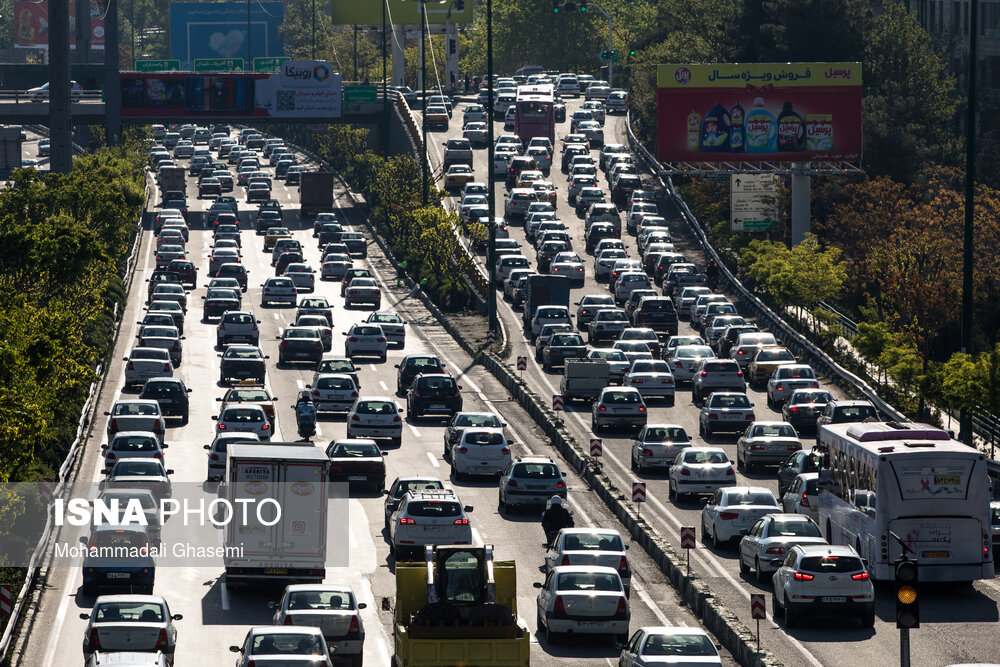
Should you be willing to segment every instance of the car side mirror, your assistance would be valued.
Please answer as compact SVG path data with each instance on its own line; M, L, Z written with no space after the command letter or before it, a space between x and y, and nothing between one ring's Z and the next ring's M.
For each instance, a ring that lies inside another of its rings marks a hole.
M218 415L214 415L210 418L214 421L218 421L219 417Z
M110 416L110 411L104 411L103 415L104 414L106 416Z
M266 603L266 605L269 609L273 609L278 608L279 604L279 603L274 601L270 601Z
M367 608L367 604L362 602L357 604L357 606L359 610L362 610Z
M169 445L167 444L162 444L161 447L161 449L165 449L169 447Z
M204 446L203 444L203 449L211 451L211 445L209 444L205 444Z
M85 620L89 620L90 618L90 614L88 613L80 613L78 618Z
M264 358L265 360L270 358L269 355L265 355Z
M472 512L474 509L474 507L470 505L467 505L463 508L465 512Z
M172 469L167 469L166 472L167 475L172 475L174 474L174 470Z
M223 355L220 353L218 354L217 355L218 358L222 358Z
M243 652L241 647L239 646L231 645L229 648L230 652L238 653L242 653Z
M532 586L535 588L541 589L543 586L544 585L540 582L533 582Z

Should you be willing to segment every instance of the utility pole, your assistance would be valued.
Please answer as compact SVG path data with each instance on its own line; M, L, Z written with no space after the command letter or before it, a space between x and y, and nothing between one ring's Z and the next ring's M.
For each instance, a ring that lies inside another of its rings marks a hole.
M353 29L353 79L356 83L358 80L358 53L357 42L358 26L354 24Z
M50 84L49 107L49 121L51 144L50 170L59 173L70 173L72 166L72 133L70 87L71 74L70 61L69 0L50 0L48 6L49 36L49 80Z
M316 13L315 0L312 0L312 59L315 60L316 58Z
M961 351L969 355L973 354L973 312L974 226L976 135L977 53L978 13L979 0L971 0L970 6L971 14L970 21L968 71L967 152L966 161L963 272L963 286L961 320ZM970 413L963 408L960 417L960 437L966 444L973 445L973 433Z
M387 72L386 10L388 0L382 0L382 63L383 75L382 79L383 109L383 122L382 151L383 157L388 157L389 135L390 128L389 99Z
M489 276L489 292L487 296L488 308L488 331L497 331L496 274L495 268L496 258L496 241L495 206L496 202L495 187L495 180L492 173L494 157L494 91L493 66L492 0L486 0L487 52L487 89L488 93L487 108L487 130L488 158L487 162L488 176L488 206L489 210L487 266L487 272Z
M247 61L245 71L250 72L254 71L253 70L251 24L251 9L250 0L247 0L246 8L247 20Z
M121 97L118 0L107 0L105 22L105 48L104 52L105 64L105 82L104 89L105 111L105 136L108 146L114 146L120 144L121 134L121 121L120 117Z

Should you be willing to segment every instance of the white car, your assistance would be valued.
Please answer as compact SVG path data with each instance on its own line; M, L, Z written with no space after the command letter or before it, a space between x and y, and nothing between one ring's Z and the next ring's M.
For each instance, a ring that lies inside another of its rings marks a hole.
M723 487L735 486L736 482L735 470L730 459L724 450L718 447L690 447L679 453L669 471L669 481L668 494L679 501L688 496L698 494L711 494Z
M422 553L424 545L472 544L472 532L468 514L474 508L463 505L453 489L415 489L405 492L389 519L389 534L391 550L398 562L403 562L409 553Z
M694 377L703 359L712 359L716 356L714 351L709 346L702 344L687 345L683 344L674 348L667 358L676 382L691 381Z
M561 638L581 634L611 634L618 643L627 641L630 618L630 608L620 576L616 570L608 567L567 565L554 567L546 575L544 583L534 583L540 590L537 599L537 614L539 632L544 627L549 644L556 644Z
M596 343L602 340L616 340L624 330L631 325L624 310L617 308L601 308L596 311L588 324L588 343Z
M342 332L346 338L345 345L345 356L350 358L358 355L377 356L383 363L386 359L388 342L382 327L376 324L359 323L354 325L346 332Z
M246 432L256 434L261 441L269 441L272 433L270 421L262 406L254 404L237 404L223 407L219 415L213 415L211 420L216 421L216 434L229 433L241 433Z
M737 467L748 472L754 471L755 466L766 464L773 465L780 465L793 453L802 449L802 444L797 432L792 425L782 421L755 421L749 425L737 442L736 451Z
M702 538L706 543L710 542L716 550L748 533L760 518L779 509L777 501L770 489L762 487L739 486L717 490L702 510L701 518L702 528Z
M621 351L626 357L631 365L641 360L653 360L652 352L647 343L640 341L628 341L618 340L613 344L612 349Z
M315 291L315 270L310 264L294 262L288 265L282 275L292 280L296 287L297 291L310 293Z
M124 387L129 387L144 384L147 379L158 377L173 377L174 365L171 358L169 350L156 347L136 347L131 350L129 356L122 359L126 362Z
M392 398L379 396L358 397L346 417L348 438L369 438L375 440L390 440L393 445L400 446L402 439L402 427L403 421L400 415L403 410Z
M716 645L703 629L684 626L675 627L663 626L639 628L623 646L618 661L619 667L658 667L672 665L696 665L700 667L722 667L723 663Z
M652 283L650 278L644 271L625 271L620 274L614 286L614 294L615 300L619 303L624 303L635 289L652 289Z
M113 436L107 445L101 445L104 457L104 471L106 475L117 461L126 458L158 458L162 463L164 456L163 449L168 446L160 443L158 436L154 432L142 431L120 431Z
M346 585L326 584L293 584L287 585L280 600L269 605L274 609L273 622L275 626L315 627L320 629L329 649L336 655L347 657L355 664L360 663L365 637L364 627L360 612L367 604L358 602L352 588Z
M791 548L772 577L774 615L783 614L786 628L796 627L803 618L811 616L837 616L858 615L862 627L870 628L874 626L874 589L864 562L852 546L836 545L798 545Z
M818 520L819 472L805 472L798 475L794 478L781 498L782 512L802 514L810 517L814 522Z
M250 628L242 645L230 645L229 650L240 655L234 667L254 667L258 665L307 665L311 667L334 667L321 628L304 626L263 626Z
M784 558L787 552L792 546L810 544L827 544L819 528L810 518L802 515L772 512L760 518L740 541L738 554L741 574L747 574L753 569L758 583L764 583L777 568L773 563L774 560Z
M350 410L359 395L358 388L351 376L343 374L321 374L306 386L311 392L317 413L322 412L345 412Z
M628 256L626 251L622 249L605 249L596 254L595 263L595 280L607 279L611 274L613 268L616 263L622 260L627 260Z
M294 282L290 278L284 277L273 277L267 279L262 286L261 306L264 307L277 302L293 306L297 305L297 298L298 292Z
M638 225L642 216L647 214L658 215L658 208L656 204L651 202L637 202L630 207L627 219L627 231L633 234L637 233Z
M743 432L748 424L756 420L752 404L746 394L738 392L717 391L711 393L703 399L699 414L699 433L703 436L707 437L721 431L732 432Z
M653 359L654 360L639 360L634 363L625 377L623 383L626 386L636 387L644 398L653 397L660 397L666 400L668 406L674 404L675 398L675 382L669 365L666 361Z
M346 288L344 298L344 304L345 308L356 305L360 303L369 304L373 304L376 311L381 305L381 292L376 281L372 278L361 277L357 277L352 279Z
M543 324L572 324L571 315L566 306L545 305L537 307L531 321L531 329L532 333L531 342L534 344Z
M349 270L354 268L353 260L349 255L342 253L329 253L324 258L321 267L321 280L342 280Z
M293 327L299 328L304 327L308 327L316 330L320 337L325 352L331 351L332 347L332 328L325 316L319 315L306 314L298 316Z
M401 348L405 346L405 321L395 312L373 312L365 319L365 323L378 325L382 330L387 342L396 344Z
M674 424L647 424L638 434L632 444L630 460L632 470L640 474L655 470L664 471L668 470L680 452L687 448L692 447L690 437L682 426Z
M469 475L484 476L499 475L511 461L511 443L507 439L502 428L470 428L465 429L451 447L449 459L452 473L457 481Z
M128 594L124 595L103 595L98 597L90 613L80 614L88 621L84 635L83 650L84 660L89 660L98 649L102 652L137 651L160 651L172 664L177 640L177 630L173 622L184 618L179 614L172 614L165 599L161 596Z
M109 443L118 432L140 431L154 433L162 443L165 430L165 421L158 402L154 400L134 399L120 399L115 402L110 410L103 413L109 417L106 433Z
M580 301L576 303L578 307L576 312L577 328L583 330L594 317L597 311L601 309L615 309L615 304L611 295L597 294L589 294L582 297Z
M610 528L575 527L560 529L544 556L544 566L547 571L561 565L600 566L614 569L619 573L627 597L630 592L631 568L627 553L627 547L618 531Z
M795 389L804 388L813 388L810 386L797 386L787 381L794 380L816 380L815 371L808 364L797 364L791 363L779 365L773 372L768 380L766 388L768 407L779 408Z

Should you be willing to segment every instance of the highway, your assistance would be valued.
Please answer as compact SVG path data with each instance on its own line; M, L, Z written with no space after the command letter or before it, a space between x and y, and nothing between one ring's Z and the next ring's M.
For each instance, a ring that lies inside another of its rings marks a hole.
M751 574L741 576L734 546L717 550L700 541L691 561L693 570L747 627L754 628L750 610L749 593L765 592L769 619L761 624L761 644L786 665L855 666L862 655L872 664L891 664L899 659L899 642L891 587L877 587L875 629L861 628L855 619L811 622L792 630L772 619L770 584L758 585ZM996 631L1000 585L995 581L980 581L967 588L925 585L922 590L921 627L911 632L912 664L933 667L954 663L995 661L995 643L982 640ZM629 489L634 480L643 479L647 484L648 500L641 513L680 552L679 527L695 525L701 538L701 502L676 503L668 499L666 476L645 474L640 477L630 470L629 459L631 440L624 431L603 431L604 470L618 488ZM556 125L556 150L549 178L558 189L557 216L569 227L574 249L584 258L587 274L585 285L572 291L571 305L587 294L609 294L607 284L593 279L593 255L585 255L584 226L568 203L566 175L558 169L563 137L570 132L568 121ZM557 394L561 369L546 373L534 359L534 349L521 331L521 313L502 300L502 292L498 297L498 309L513 344L508 362L512 367L517 356L528 356L527 380L542 397ZM725 434L704 438L698 435L698 410L692 403L689 386L678 387L675 407L651 401L648 422L681 424L697 445L722 446L734 462L737 436ZM457 104L448 131L429 133L427 142L435 175L440 178L444 140L461 136L463 103L476 101L469 95ZM567 405L565 421L578 442L586 444L593 436L588 405ZM678 250L686 254L688 260L704 266L704 257L684 222L671 222L671 233ZM628 144L625 116L608 116L604 128L605 142ZM747 388L758 420L781 420L781 413L768 408L765 392ZM739 483L765 486L777 494L777 483L773 468L750 474L738 473ZM522 251L537 271L535 252L519 223L509 225L510 235L521 243ZM474 150L475 181L487 182L488 153L485 147ZM502 180L496 182L496 216L503 216L505 185ZM623 238L631 258L639 257L635 237L623 231ZM567 99L567 118L583 103L583 97ZM649 173L643 175L644 187L663 192L660 186ZM843 392L825 378L820 384L836 397L843 397ZM504 130L501 113L493 137L513 133ZM681 320L679 334L695 334L686 320ZM446 205L456 211L460 199L451 196ZM812 435L801 438L805 449L816 441ZM599 172L598 182L609 195L606 178ZM673 211L659 211L669 220L680 217Z
M543 436L496 380L466 356L417 299L393 285L395 273L371 241L366 264L375 269L383 291L383 309L399 312L409 329L404 350L390 348L386 363L359 364L362 395L390 395L396 382L394 365L407 353L436 353L462 384L466 411L497 410L508 424L516 454L545 453L549 448ZM266 606L281 590L228 591L220 562L194 568L159 568L154 592L167 598L173 612L181 614L176 665L231 665L230 645L241 643L249 626L270 624L272 612ZM193 389L189 424L168 423L166 465L174 470L173 482L204 483L207 458L202 446L212 440L218 397L222 397L214 325L201 322L211 236L198 221L211 200L197 200L193 178L188 178L187 193L192 226L187 255L199 265L198 287L189 293L189 309L185 323L184 360L174 374ZM349 503L350 562L347 566L327 568L327 582L349 583L368 608L361 614L366 631L365 660L368 665L389 665L392 653L391 614L380 610L380 598L394 596L393 562L383 533L382 496L353 493ZM12 664L39 667L80 664L85 622L78 615L91 609L94 599L80 593L81 568L50 568L46 573L23 639L16 649ZM536 591L531 584L542 581L543 535L536 514L499 515L495 482L451 482L464 503L475 506L471 516L476 542L495 544L498 560L516 560L518 567L518 613L534 632ZM238 186L234 193L241 206L243 261L251 273L243 307L253 308L261 322L261 347L270 357L266 384L278 398L275 440L297 439L292 402L312 376L312 366L277 367L277 334L294 321L294 308L260 308L261 282L274 272L251 223L256 215L247 213L244 188ZM698 625L656 567L638 547L633 547L632 629L645 625ZM155 240L148 220L117 346L96 414L101 415L119 398L135 395L123 392L124 357L132 346L144 308L147 277L153 269ZM443 421L407 419L401 447L389 449L387 484L399 474L429 474L447 477L447 467L441 464ZM618 652L609 638L585 638L553 647L533 637L531 654L533 665L616 665ZM568 474L569 496L578 524L622 528L572 471ZM285 205L286 221L305 248L306 260L319 268L319 251L311 233L312 224L299 218L296 190L276 179L272 195ZM334 347L330 355L341 355L340 333L366 316L367 310L344 310L338 283L318 282L316 293L334 304ZM99 416L92 424L77 479L98 482L102 477L99 456L108 418ZM343 418L321 420L315 441L322 446L347 434ZM337 186L337 204L355 225L364 221L347 193Z

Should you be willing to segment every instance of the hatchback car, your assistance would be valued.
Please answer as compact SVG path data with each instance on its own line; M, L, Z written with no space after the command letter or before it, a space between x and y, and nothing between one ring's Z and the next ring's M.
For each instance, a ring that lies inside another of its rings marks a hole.
M461 392L462 388L451 375L438 373L420 374L415 376L409 388L407 396L407 415L415 420L428 414L437 415L445 415L449 417L462 410L463 402Z
M359 397L352 406L346 417L348 438L368 438L376 440L389 440L392 445L399 446L402 440L402 409L391 397L368 396L370 397Z
M219 415L213 415L212 420L216 422L216 433L253 433L263 442L269 441L272 433L271 422L261 406L253 404L236 404L224 406Z
M648 415L646 405L639 391L632 387L605 387L592 405L592 429L594 433L599 433L601 429L610 426L617 426L637 430L646 425Z
M422 489L412 489L403 495L389 521L389 531L390 551L399 562L404 562L410 556L422 553L424 545L472 544L472 531L468 515L473 510L473 506L464 506L453 489L434 490Z
M736 474L731 461L723 449L716 447L690 447L679 453L669 471L668 495L680 501L690 495L701 494L712 494L721 488L736 485Z
M381 362L385 362L387 355L387 339L381 327L376 324L355 324L346 332L342 332L345 337L345 356L351 358L358 355L378 357Z
M874 601L874 588L865 564L853 547L838 545L796 545L791 548L783 559L774 559L781 563L772 578L774 615L783 614L786 627L796 627L804 618L819 616L841 617L846 616L858 616L863 627L873 627L875 622Z
M174 621L182 620L183 616L171 612L164 598L156 595L103 595L97 599L90 613L82 613L81 618L88 621L84 633L83 653L88 665L131 667L156 666L162 664L172 664L176 647L177 631ZM126 657L129 653L148 656L152 661ZM111 658L117 654L121 659L116 661Z
M478 427L464 429L450 451L449 462L456 481L468 475L483 476L492 476L499 475L511 461L511 443L507 439L502 429L494 429Z
M640 628L623 644L618 663L619 667L635 667L659 665L678 665L693 664L702 667L722 667L723 662L716 645L703 629L682 626L678 627L657 626ZM609 102L608 114L612 112L611 99L616 95L625 95L625 93L612 93Z
M740 541L738 553L741 574L747 574L753 569L758 583L764 583L777 568L773 563L774 560L784 558L790 548L797 545L821 545L827 543L815 522L803 515L772 512L760 518Z
M701 521L703 542L710 543L717 550L746 534L755 524L759 518L778 510L778 503L771 491L767 487L739 486L716 490L702 510Z
M284 364L293 360L317 363L321 360L324 350L324 345L320 333L315 327L297 326L291 326L284 329L281 336L275 338L280 341L279 348L278 364Z
M181 366L183 351L183 338L176 326L145 325L141 327L137 337L137 345L142 348L157 348L167 350L172 363L176 367Z
M264 307L277 303L282 303L292 307L296 306L298 292L294 282L290 278L282 277L270 277L262 284L261 306Z
M714 392L746 392L746 385L743 373L738 364L734 360L716 359L709 357L703 359L697 367L692 379L692 394L694 403L698 405L710 394Z
M798 475L793 479L780 499L782 507L784 512L808 515L814 522L818 520L819 472L806 472Z
M154 458L163 461L164 455L163 449L169 446L160 442L158 437L154 432L138 431L120 431L113 436L108 443L101 446L104 462L103 474L108 474L116 462L128 458Z
M258 346L247 345L232 345L227 347L224 353L217 355L221 358L220 367L220 383L224 384L230 379L237 379L241 380L252 379L256 380L258 384L263 384L266 373L266 360L270 357L263 354Z
M551 458L544 456L516 456L500 474L498 508L501 513L507 512L514 508L545 505L552 497L557 495L565 499L567 495L567 486L564 479L565 475Z
M652 471L666 472L675 460L678 454L692 444L689 436L682 426L671 424L647 424L638 434L632 444L630 457L631 469L637 473L642 474Z
M675 380L666 361L652 359L650 360L638 360L634 362L623 380L624 385L636 388L644 398L656 397L664 399L669 407L675 403Z
M789 363L784 363L776 366L772 371L767 383L766 388L768 407L777 408L786 400L791 393L786 381L791 380L817 380L815 372L809 364Z
M83 575L81 592L86 596L96 595L106 589L119 590L125 589L130 592L152 594L155 577L155 563L148 551L150 543L149 533L145 526L138 525L122 526L111 524L102 524L95 527L87 541L88 550L82 564ZM122 549L131 556L120 558L109 558L98 555L102 549Z

